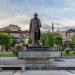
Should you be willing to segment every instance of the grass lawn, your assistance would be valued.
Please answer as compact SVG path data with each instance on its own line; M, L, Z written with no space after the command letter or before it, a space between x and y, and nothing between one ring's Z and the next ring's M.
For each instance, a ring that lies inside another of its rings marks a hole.
M66 51L63 51L63 56L69 56L75 57L75 51L70 51L68 55L66 53Z
M0 52L0 57L16 57L16 54L8 52ZM66 51L63 51L63 57L75 57L75 51L70 51L68 55L67 56Z
M0 57L16 57L16 54L5 52L6 53L0 52Z

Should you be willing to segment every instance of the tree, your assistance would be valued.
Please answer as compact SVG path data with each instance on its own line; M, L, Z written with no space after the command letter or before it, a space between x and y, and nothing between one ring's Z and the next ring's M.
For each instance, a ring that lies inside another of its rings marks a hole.
M54 46L54 34L49 32L47 34L47 39L46 37L47 41L46 39L47 45L47 46L51 48L52 47Z
M50 47L50 48L54 46L55 42L54 43L55 37L56 36L59 34L55 32L52 33L48 31L49 32L45 32L41 33L41 41L44 46L46 46Z
M73 35L71 39L73 48L75 48L75 35Z
M41 39L40 39L43 46L44 46L46 45L46 41L47 37L45 32L41 33Z
M20 45L17 45L13 51L14 54L18 55L18 52L22 50L23 48L23 46L19 44Z
M63 43L63 38L62 37L58 35L58 36L55 37L55 44L58 45L59 50L61 50L61 59L62 57L62 49L60 49L61 47L64 48L62 47Z
M32 44L32 40L31 37L28 37L28 44Z
M16 39L13 38L13 41L11 45L13 47L14 47L16 46L14 45L18 43Z
M8 49L11 45L13 42L12 36L6 33L0 33L0 44L3 48L3 45L8 51Z
M60 36L56 36L55 39L55 44L58 45L60 51L60 48L63 44L63 38Z
M45 46L50 47L50 48L54 46L54 39L53 34L48 31L49 32L45 32L41 33L41 42L43 46Z

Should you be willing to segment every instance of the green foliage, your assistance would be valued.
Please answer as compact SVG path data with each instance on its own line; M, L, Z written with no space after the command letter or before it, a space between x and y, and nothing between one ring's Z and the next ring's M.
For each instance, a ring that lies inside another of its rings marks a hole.
M13 38L13 41L11 45L13 47L14 47L16 46L14 45L18 43L16 39Z
M75 54L75 51L72 53Z
M44 47L46 44L47 34L43 32L42 34L41 32L41 41Z
M49 47L53 47L54 45L54 34L49 32L47 33L47 37L48 39L46 41L47 46Z
M71 39L72 41L72 45L75 49L75 35L73 35Z
M63 38L56 32L50 33L52 32L47 31L49 32L42 32L41 35L41 39L40 40L43 46L46 46L51 48L52 47L56 44L57 45L62 45L63 43ZM32 42L31 37L27 38L29 39L28 42L30 45Z
M55 43L54 39L55 41L55 36L59 35L56 33L52 33L48 31L49 32L45 32L41 33L41 41L43 45L44 46L53 47Z
M6 33L0 33L0 45L6 46L5 47L5 48L9 48L13 42L12 36Z
M7 53L0 52L0 57L16 57L16 54L12 53L5 52Z
M47 46L51 48L52 47L56 44L57 45L62 45L63 43L63 38L61 36L60 37L58 33L54 32L55 33L48 32L45 32L41 33L41 41L44 46Z
M22 45L17 45L13 51L13 53L17 55L18 51L20 51L24 48L23 47Z
M28 44L31 44L32 42L32 41L31 37L28 37Z
M60 36L56 36L55 39L55 44L58 45L63 45L63 38Z
M58 35L58 36L55 37L55 43L58 47L60 51L63 44L63 38L62 37Z
M68 50L67 51L63 51L63 57L75 57L75 52L74 54L75 51L73 49L72 51Z
M69 50L66 50L66 51L67 56L70 52Z

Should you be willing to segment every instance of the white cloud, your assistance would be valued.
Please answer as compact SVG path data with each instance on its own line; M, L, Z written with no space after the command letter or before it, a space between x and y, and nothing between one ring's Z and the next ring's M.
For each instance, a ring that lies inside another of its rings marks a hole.
M8 26L10 24L15 24L21 27L24 31L25 28L26 30L29 29L29 25L30 17L27 15L23 15L21 16L20 14L19 16L13 17L7 19L1 20L0 24L0 28L5 27L3 26Z
M19 7L13 6L11 4L10 8L8 4L8 6L6 6L8 3L7 4L5 0L5 3L2 4L5 4L4 7L2 7L0 11L0 27L2 27L6 26L10 24L16 24L20 26L23 30L25 29L29 29L29 24L31 17L33 17L34 12L38 12L39 14L39 18L41 19L42 25L46 25L51 26L52 22L53 21L55 25L55 27L72 26L70 25L74 26L75 24L75 14L74 16L75 12L75 0L64 0L64 4L63 8L58 8L60 7L56 8L54 7L50 8L52 7L48 8L43 8L43 10L40 6L40 8L35 8L37 7L36 4L34 8L32 4L31 6L28 2L25 2L25 5L21 5ZM1 3L0 2L0 6L1 6L3 6ZM22 8L20 7L22 6Z

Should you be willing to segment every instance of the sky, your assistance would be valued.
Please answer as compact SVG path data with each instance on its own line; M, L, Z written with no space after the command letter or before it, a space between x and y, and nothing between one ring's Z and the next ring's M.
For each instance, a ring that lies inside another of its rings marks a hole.
M75 0L0 0L0 28L7 26L10 24L14 24L19 26L19 28L20 26L22 30L28 30L29 28L30 19L33 18L34 13L37 12L41 21L42 25L42 29L44 30L47 29L45 30L49 30L51 29L51 25L53 21L56 30L62 30L60 29L64 30L69 27L72 28L74 28L75 26Z

